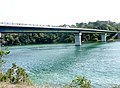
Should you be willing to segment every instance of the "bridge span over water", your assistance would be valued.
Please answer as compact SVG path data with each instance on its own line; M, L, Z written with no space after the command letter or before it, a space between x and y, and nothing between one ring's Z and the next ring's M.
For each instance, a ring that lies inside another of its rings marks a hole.
M39 25L35 24L25 24L15 23L11 23L1 22L0 25L0 33L32 33L45 32L70 32L75 33L75 45L81 45L81 37L82 33L101 33L101 40L102 42L106 42L106 33L116 33L117 36L118 34L118 38L120 38L120 34L119 31L115 31L103 30L95 29L81 28L77 28L63 27L44 26ZM1 34L0 35L1 38Z

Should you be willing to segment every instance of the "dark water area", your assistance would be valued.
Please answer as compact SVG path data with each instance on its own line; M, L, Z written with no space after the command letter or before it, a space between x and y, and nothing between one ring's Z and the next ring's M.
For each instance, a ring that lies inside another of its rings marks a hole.
M4 57L4 58L6 62L4 66L6 70L7 69L12 65L10 64L15 63L20 66L25 68L26 70L30 75L31 80L35 83L38 84L42 84L46 83L62 85L60 84L69 84L76 75L80 75L84 76L88 79L91 80L93 88L107 88L112 85L116 84L120 84L120 42L118 41L116 42L102 43L96 42L98 43L88 43L84 44L81 46L74 46L74 44L57 44L37 45L18 46L14 46L10 47L9 48L11 52L10 54Z

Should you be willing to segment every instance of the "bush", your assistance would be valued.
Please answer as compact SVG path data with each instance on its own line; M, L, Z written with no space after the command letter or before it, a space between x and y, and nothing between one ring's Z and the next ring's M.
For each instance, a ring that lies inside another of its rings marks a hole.
M0 80L2 78L3 74L2 70L2 66L5 61L3 60L2 59L3 56L9 54L11 52L7 50L7 47L5 50L1 50L0 48Z
M28 81L28 76L26 72L25 73L25 69L22 68L17 66L16 64L12 64L12 67L7 70L7 72L1 75L2 77L1 76L0 81L5 82L9 82L15 84L19 84L17 83L21 84L19 83L24 83Z
M91 82L84 77L80 76L76 76L74 80L72 80L72 82L69 86L69 88L91 88Z
M7 50L7 47L6 50L1 50L0 48L0 74L1 72L1 68L4 61L3 59L2 61L2 57L5 55L9 54L11 52Z
M11 52L7 50L7 51L0 50L0 60L1 60L3 56L9 54Z

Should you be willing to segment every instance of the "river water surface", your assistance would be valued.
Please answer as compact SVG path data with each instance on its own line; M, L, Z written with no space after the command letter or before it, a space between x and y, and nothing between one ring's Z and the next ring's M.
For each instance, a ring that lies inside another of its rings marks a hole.
M8 69L9 65L10 67L12 63L16 63L16 64L25 68L26 70L30 75L30 77L34 83L39 84L47 83L54 84L60 84L58 85L65 84L69 84L76 75L80 75L84 76L88 79L91 80L93 88L108 88L108 86L115 84L120 84L120 42L118 41L119 42L101 43L90 43L84 44L81 46L74 46L74 44L58 44L38 45L19 46L15 46L9 47L9 48L11 52L8 56L4 57L5 61L6 61L5 65L5 69Z

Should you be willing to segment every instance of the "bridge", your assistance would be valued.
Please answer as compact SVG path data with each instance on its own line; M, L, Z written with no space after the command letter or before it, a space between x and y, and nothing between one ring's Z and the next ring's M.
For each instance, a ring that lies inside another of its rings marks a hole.
M63 27L48 26L44 26L36 24L29 24L15 23L11 23L1 22L0 25L0 36L1 38L1 33L36 33L43 32L41 33L46 32L70 32L75 33L75 45L79 45L77 46L81 45L81 37L82 33L101 33L101 40L102 42L106 42L106 34L109 33L115 33L119 36L117 37L120 38L120 34L119 31L115 31L103 30L95 29L81 28L77 28Z

